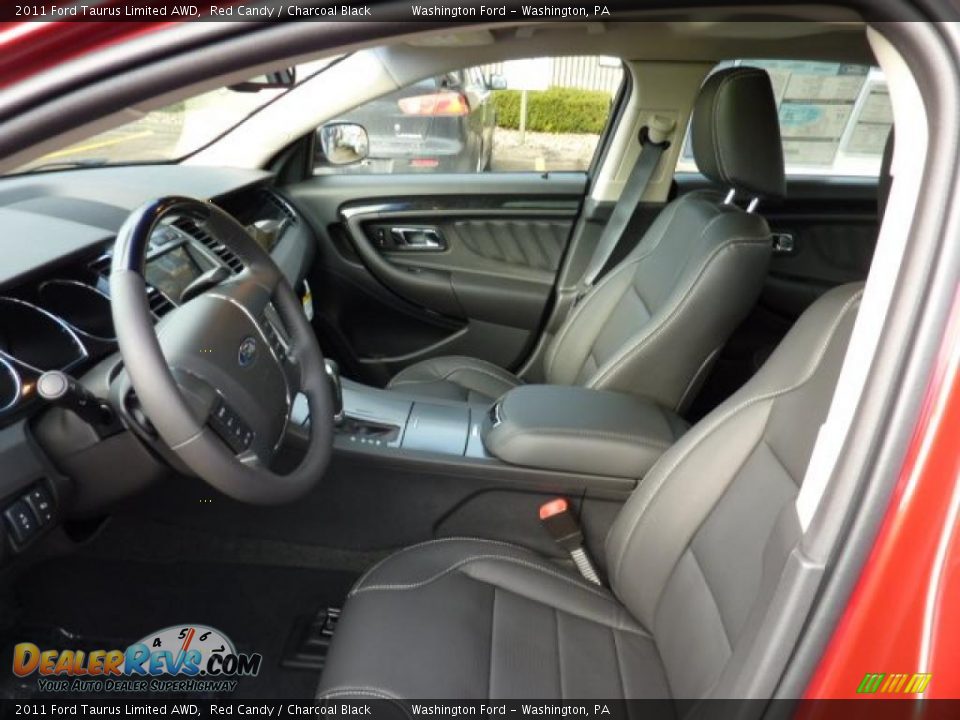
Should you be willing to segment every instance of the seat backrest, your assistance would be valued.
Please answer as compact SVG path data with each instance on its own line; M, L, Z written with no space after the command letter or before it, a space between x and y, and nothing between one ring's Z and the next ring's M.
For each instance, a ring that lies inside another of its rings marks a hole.
M797 561L796 546L801 532L795 502L817 435L826 416L856 316L862 290L859 284L839 287L826 293L805 312L758 373L740 390L701 421L663 455L625 505L607 538L607 559L613 590L626 607L653 634L675 698L746 697L758 690L751 685L757 669L769 661L770 643L761 640L777 619L771 611L789 563Z
M632 252L581 300L558 332L545 354L545 372L548 383L581 385L643 395L674 409L682 409L692 398L717 352L753 306L766 275L771 249L770 229L763 218L724 201L726 191L733 190L748 199L783 196L785 186L782 149L776 104L767 72L755 68L739 67L715 73L706 81L697 99L692 120L692 145L699 170L719 187L719 192L691 193L667 205Z

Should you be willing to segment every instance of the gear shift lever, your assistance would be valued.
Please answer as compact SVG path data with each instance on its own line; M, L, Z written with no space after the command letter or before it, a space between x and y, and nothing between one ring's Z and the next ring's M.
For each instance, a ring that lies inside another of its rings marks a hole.
M338 424L342 421L344 417L342 384L341 382L339 366L337 362L331 359L324 359L325 371L331 384L333 407L334 405L334 421Z

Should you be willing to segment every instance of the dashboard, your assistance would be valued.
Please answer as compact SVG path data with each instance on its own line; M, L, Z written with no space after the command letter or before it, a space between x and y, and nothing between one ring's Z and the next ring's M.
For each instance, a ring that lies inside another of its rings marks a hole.
M0 243L0 427L28 413L35 403L35 382L44 371L55 370L76 374L116 351L116 338L111 317L109 275L114 234L128 213L144 202L165 195L191 195L214 201L237 218L277 260L295 286L309 261L301 255L311 244L303 236L305 225L291 205L270 186L271 176L260 172L167 167L97 169L0 180L0 220L16 215L18 232ZM223 266L231 275L242 272L244 263L189 219L181 218L156 228L150 242L145 270L150 306L157 321L182 302L184 291L204 274Z
M236 218L268 252L294 287L303 280L313 259L315 241L307 223L273 186L272 174L258 171L165 165L85 169L0 179L0 469L0 562L24 552L66 515L85 516L150 483L163 468L131 433L115 427L108 436L101 436L68 411L57 408L49 412L36 391L36 382L45 370L63 370L86 384L101 384L93 390L104 398L110 384L122 369L112 319L109 279L113 248L118 231L131 212L148 201L167 196L186 196L213 202ZM150 306L156 322L184 301L184 294L195 281L214 270L220 280L244 272L244 262L189 218L174 218L155 229L148 248L145 275ZM131 470L120 484L112 477L119 457Z

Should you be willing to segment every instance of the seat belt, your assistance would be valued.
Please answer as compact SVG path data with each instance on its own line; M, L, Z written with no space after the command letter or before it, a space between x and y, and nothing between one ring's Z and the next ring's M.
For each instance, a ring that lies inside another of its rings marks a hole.
M655 114L640 132L641 153L625 184L620 197L609 220L603 230L580 284L580 289L577 295L577 303L591 289L612 255L635 212L651 180L661 157L670 144L669 137L675 126L674 119Z

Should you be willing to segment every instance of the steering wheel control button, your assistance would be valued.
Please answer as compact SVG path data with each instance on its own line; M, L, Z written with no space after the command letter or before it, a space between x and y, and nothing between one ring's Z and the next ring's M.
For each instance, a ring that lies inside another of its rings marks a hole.
M248 449L252 445L255 435L238 414L221 399L214 408L210 417L212 426L215 431L228 445L234 452L238 454Z
M33 512L24 500L18 500L4 511L4 517L9 530L18 544L23 545L33 537L39 529L39 524Z
M37 487L30 491L25 498L26 501L41 524L45 525L53 520L54 512L53 502L45 489L41 487Z

